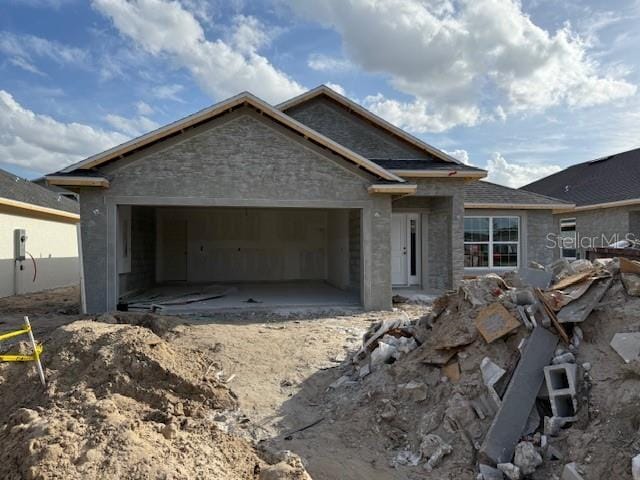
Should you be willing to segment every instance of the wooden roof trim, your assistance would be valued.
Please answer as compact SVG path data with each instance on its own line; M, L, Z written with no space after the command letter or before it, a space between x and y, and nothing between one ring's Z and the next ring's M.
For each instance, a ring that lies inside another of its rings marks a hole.
M573 209L576 211L584 211L600 209L620 207L638 205L640 205L640 198L633 198L635 199L630 199L603 203L587 205L577 206Z
M47 184L61 186L79 186L94 187L109 188L110 184L109 180L103 177L68 176L66 175L47 175L45 177Z
M432 178L453 177L472 178L477 179L484 178L488 175L486 171L475 171L453 170L416 170L394 169L388 169L393 173L401 177L416 178Z
M285 111L321 95L325 95L379 127L420 149L424 150L442 160L452 163L461 164L462 162L457 159L419 139L371 112L365 108L333 90L325 85L321 85L315 88L288 100L276 106L280 111Z
M368 192L371 194L375 194L379 193L386 194L397 194L410 195L416 193L417 189L417 185L409 184L376 184L368 186Z
M50 215L76 221L80 221L80 217L78 214L52 208L36 205L29 203L18 201L2 197L0 197L0 206L12 207L13 208Z
M484 203L464 202L464 209L512 209L535 210L552 210L563 209L572 210L574 206L570 204L532 204L502 203Z
M182 131L192 126L214 118L235 108L242 105L250 105L277 121L305 137L314 141L343 157L355 163L371 173L385 180L400 182L404 182L404 180L371 161L306 126L248 92L244 92L240 94L201 111L101 153L88 158L64 169L62 173L70 173L78 169L90 169L120 157Z

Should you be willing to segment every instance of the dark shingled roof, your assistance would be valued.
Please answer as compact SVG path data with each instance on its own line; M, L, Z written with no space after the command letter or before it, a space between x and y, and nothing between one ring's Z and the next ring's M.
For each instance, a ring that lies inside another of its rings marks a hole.
M38 206L60 210L72 213L79 214L79 206L77 202L66 197L58 194L32 182L0 169L0 197L6 198L12 200L27 203Z
M468 183L465 187L465 203L485 204L526 205L555 205L567 203L568 206L572 204L558 199L508 187L481 180Z
M620 201L640 198L640 148L633 150L571 166L564 170L527 185L521 188L528 191L563 199L581 206Z
M467 171L473 171L482 172L483 170L469 165L453 163L434 158L430 159L397 159L375 158L368 158L385 169L396 170L444 170Z

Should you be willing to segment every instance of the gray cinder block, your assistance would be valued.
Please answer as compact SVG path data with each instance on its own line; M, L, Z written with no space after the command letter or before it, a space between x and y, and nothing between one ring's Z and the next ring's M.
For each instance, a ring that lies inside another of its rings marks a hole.
M550 363L558 343L558 337L548 330L542 327L536 327L533 331L524 347L521 358L514 372L510 383L502 400L502 404L489 429L480 450L481 454L496 464L510 462L513 457L515 449L525 427L539 391L544 379L544 367Z
M562 419L566 422L572 422L576 420L577 409L576 392L577 394L576 377L577 368L575 364L567 363L548 366L543 369L552 410L554 416Z

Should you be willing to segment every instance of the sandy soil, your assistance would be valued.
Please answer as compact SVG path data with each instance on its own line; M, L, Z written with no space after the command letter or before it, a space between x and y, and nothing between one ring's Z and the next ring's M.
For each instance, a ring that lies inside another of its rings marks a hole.
M304 458L313 479L365 479L402 478L372 451L336 428L332 416L322 403L322 397L329 385L342 375L343 363L348 353L356 350L360 345L363 334L374 321L399 316L399 312L361 313L343 312L274 314L265 312L224 314L194 317L171 317L169 331L158 332L172 349L196 351L203 360L198 364L204 376L212 376L229 386L237 397L239 410L220 420L225 430L257 442L267 451L291 450ZM45 365L55 361L46 357L47 345L58 327L87 317L78 314L78 291L73 287L0 300L1 330L10 330L21 325L23 315L29 315L38 341L45 341ZM412 319L424 314L425 306L405 305L404 309ZM321 422L303 431L290 434L317 421ZM100 319L112 322L121 322L108 316ZM122 322L137 324L129 319Z

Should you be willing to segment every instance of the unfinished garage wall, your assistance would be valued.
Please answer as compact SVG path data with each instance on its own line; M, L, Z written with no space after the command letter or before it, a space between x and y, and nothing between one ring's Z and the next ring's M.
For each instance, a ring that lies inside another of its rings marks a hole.
M349 240L349 288L355 290L359 290L361 282L361 210L350 210L348 218Z
M328 213L322 210L302 209L216 208L160 208L158 212L160 226L159 239L158 271L163 273L158 277L159 281L180 279L173 269L181 267L174 259L180 250L179 246L168 247L167 234L175 231L175 226L186 223L186 281L195 283L214 282L280 281L297 280L327 280L327 241Z
M120 295L153 286L155 282L156 232L156 220L155 209L151 207L130 207L130 236L129 240L130 250L130 268L119 274L119 291ZM119 237L121 239L126 236L121 230ZM121 228L123 223L118 224Z
M348 289L350 280L349 265L350 260L349 243L349 212L346 210L334 210L328 212L327 217L328 222L327 227L327 282L340 289Z

